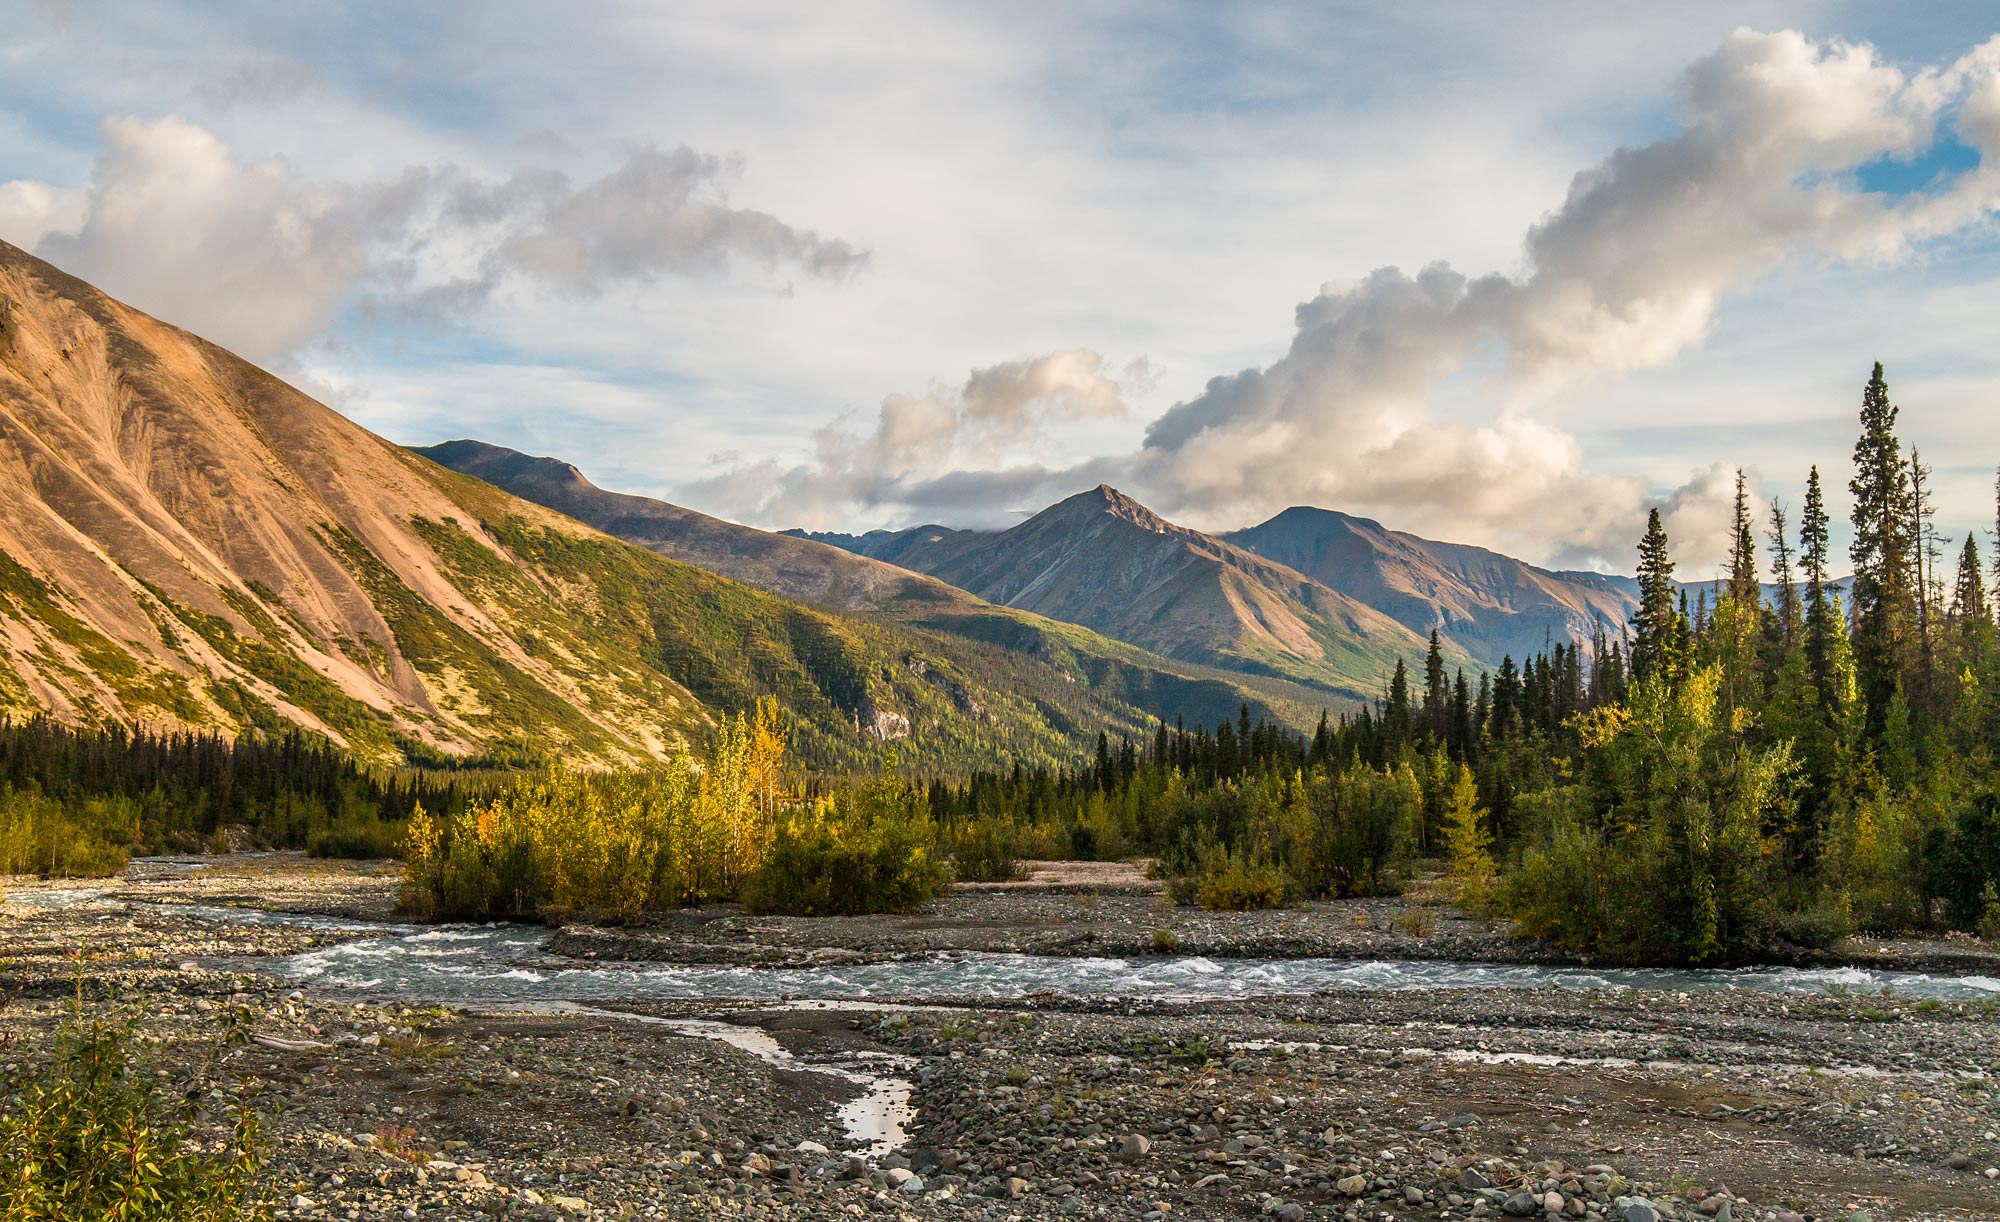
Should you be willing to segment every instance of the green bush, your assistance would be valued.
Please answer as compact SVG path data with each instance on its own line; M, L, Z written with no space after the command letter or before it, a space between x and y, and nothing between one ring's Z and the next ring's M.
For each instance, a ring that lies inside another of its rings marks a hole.
M1295 813L1286 829L1283 850L1290 877L1298 890L1311 897L1384 895L1401 893L1404 865L1411 851L1411 830L1424 799L1413 771L1406 766L1388 772L1358 766L1316 778L1305 790L1303 803L1292 802Z
M1199 868L1191 877L1193 900L1205 909L1213 911L1246 911L1284 907L1289 900L1290 882L1282 867L1249 850L1220 850L1206 854ZM1185 886L1180 894L1188 894Z
M969 882L992 882L1011 881L1023 877L1020 848L1021 834L1011 818L963 819L949 828L944 838L944 847L949 853L956 880Z
M2000 886L1989 880L1984 887L1982 896L1983 912L1978 925L1978 932L1981 937L1989 941L2000 942Z
M1766 949L1777 932L1770 867L1779 849L1762 829L1783 823L1790 811L1791 756L1787 745L1758 750L1741 741L1739 724L1721 695L1722 670L1711 666L1682 677L1650 679L1634 686L1628 705L1603 708L1581 722L1579 770L1589 783L1552 790L1516 805L1531 813L1540 805L1544 825L1503 887L1503 901L1528 935L1633 961L1695 963L1742 960Z
M1854 922L1850 908L1844 897L1829 890L1821 890L1816 895L1778 905L1773 921L1773 932L1782 941L1797 946L1815 949L1829 949L1854 932Z
M244 1086L214 1081L214 1065L193 1081L173 1081L136 1056L131 1017L86 1016L80 1003L58 1031L49 1055L32 1059L4 1079L4 1114L0 1114L0 1217L13 1222L76 1222L83 1219L117 1219L121 1222L220 1222L245 1216L261 1154L259 1118ZM224 1044L239 1042L248 1030L239 1021ZM210 1094L220 1091L221 1106L211 1106Z
M108 877L124 869L139 836L140 810L137 803L127 798L96 797L64 805L31 789L0 789L0 874L33 874L45 877Z
M519 781L490 800L445 820L435 820L420 807L411 819L401 849L406 863L402 909L420 917L463 920L556 919L632 920L647 912L736 897L767 858L779 799L778 767L785 747L775 706L766 704L751 718L729 718L710 757L700 765L683 754L662 768L643 773L585 775L558 769Z
M366 815L345 817L313 834L308 843L308 853L315 857L357 860L385 859L398 856L400 845L406 832L406 824L383 821L371 813Z
M915 911L950 887L951 871L934 851L935 833L924 794L899 785L892 773L881 780L849 788L826 800L795 810L778 822L768 858L744 888L743 901L750 912L814 916Z

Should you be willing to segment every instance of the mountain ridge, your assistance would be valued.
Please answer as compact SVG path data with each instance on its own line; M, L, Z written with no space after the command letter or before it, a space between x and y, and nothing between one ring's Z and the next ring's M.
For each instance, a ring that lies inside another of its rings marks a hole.
M1123 692L1125 699L1155 717L1210 724L1249 703L1258 714L1304 727L1312 723L1326 703L1326 693L1169 660L1066 621L993 604L934 577L799 536L760 531L658 500L598 488L570 463L468 439L412 448L415 453L577 519L618 538L730 578L819 605L969 639L1049 660L1096 685Z
M1128 695L1236 708L1242 690L1199 677L1157 674L1115 658L1048 657L995 640L849 616L749 586L638 547L392 444L225 350L123 304L17 248L0 243L0 712L245 735L296 727L323 734L374 763L624 765L660 759L711 734L718 719L773 694L787 706L799 759L827 769L873 765L888 742L917 770L964 769L1000 755L1047 764L1073 760L1101 730L1140 735L1154 722Z

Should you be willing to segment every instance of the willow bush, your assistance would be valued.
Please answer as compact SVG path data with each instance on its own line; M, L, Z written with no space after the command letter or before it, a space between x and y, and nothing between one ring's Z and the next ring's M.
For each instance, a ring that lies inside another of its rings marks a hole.
M781 793L780 772L785 742L779 708L767 700L751 715L726 719L709 759L699 763L684 753L654 772L595 775L558 768L521 780L488 801L441 820L420 809L412 817L402 846L406 863L402 902L405 910L421 917L462 920L633 919L641 913L736 897L769 855Z
M657 771L594 776L558 769L520 781L488 801L442 821L420 810L411 818L402 848L406 863L402 905L409 913L432 919L633 921L646 913L723 900L744 900L758 911L814 914L910 910L935 896L949 881L923 791L902 785L891 762L883 777L807 801L785 793L780 778L786 739L779 707L766 700L752 716L727 719L707 760L680 755Z
M31 874L47 877L107 877L123 870L140 835L139 803L123 797L93 797L66 804L55 801L32 788L0 788L0 874Z
M76 1222L83 1219L116 1219L125 1222L223 1222L253 1215L254 1179L263 1159L262 1121L247 1087L218 1073L221 1053L248 1040L248 1013L234 1012L213 1057L189 1079L166 1076L142 1053L132 1013L89 1013L81 998L62 1024L47 1054L12 1065L0 1079L0 1218L13 1222Z

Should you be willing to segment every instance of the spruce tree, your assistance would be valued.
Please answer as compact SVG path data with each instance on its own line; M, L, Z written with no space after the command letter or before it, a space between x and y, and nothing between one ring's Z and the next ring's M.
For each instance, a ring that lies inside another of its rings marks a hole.
M1728 596L1742 607L1755 609L1761 606L1761 592L1758 581L1756 548L1744 470L1739 467L1736 472Z
M1423 710L1426 731L1435 742L1444 742L1447 732L1449 694L1446 685L1446 678L1439 633L1434 627L1430 634L1425 666L1425 691L1423 701Z
M1950 612L1951 623L1956 633L1964 662L1969 665L1983 663L1985 647L1994 629L1994 619L1989 608L1983 570L1974 533L1968 533L1963 544Z
M1398 751L1408 742L1412 719L1407 669L1400 656L1396 661L1389 689L1383 718L1385 731L1390 740L1391 753Z
M1890 702L1911 670L1917 596L1914 580L1916 542L1910 529L1914 517L1909 468L1904 464L1895 430L1898 410L1889 400L1882 367L1878 361L1865 390L1860 417L1862 430L1854 450L1855 473L1852 480L1854 538L1849 548L1853 569L1854 653L1870 730L1880 730Z
M1647 531L1639 546L1638 582L1639 586L1639 605L1634 614L1633 675L1636 680L1665 672L1678 652L1680 616L1675 609L1675 592L1672 580L1674 566L1659 512L1656 507L1650 512Z
M1819 473L1815 464L1810 472L1800 526L1800 549L1806 584L1803 612L1805 647L1810 673L1823 702L1831 701L1834 687L1832 664L1833 617L1837 614L1829 588L1829 519L1825 509Z
M1774 580L1777 584L1777 623L1781 650L1788 652L1797 644L1800 613L1799 598L1794 579L1792 546L1787 536L1787 516L1782 502L1773 500L1771 507L1771 524L1770 538Z
M1935 632L1943 599L1940 546L1940 539L1933 525L1934 505L1929 486L1930 468L1922 463L1918 451L1912 448L1910 460L1910 484L1911 536L1914 541L1913 555L1916 567L1916 686L1924 710L1933 711L1937 708L1937 657Z

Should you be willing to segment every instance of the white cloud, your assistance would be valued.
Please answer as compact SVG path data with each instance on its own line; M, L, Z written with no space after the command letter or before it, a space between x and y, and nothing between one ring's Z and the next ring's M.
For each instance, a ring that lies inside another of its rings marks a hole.
M1575 178L1565 202L1526 234L1523 273L1472 278L1436 263L1414 276L1386 267L1353 284L1332 285L1300 308L1291 350L1273 365L1213 380L1203 394L1175 406L1149 429L1138 466L1169 508L1225 520L1301 502L1355 506L1455 536L1534 546L1558 561L1587 562L1622 556L1647 499L1638 481L1586 475L1576 442L1527 415L1534 398L1579 376L1657 367L1703 339L1721 299L1789 257L1854 261L1902 259L1917 244L1986 220L2000 195L2000 143L1985 125L2000 39L1946 69L1907 73L1879 62L1869 47L1742 31L1685 73L1682 130L1647 145L1622 149ZM1954 117L1987 159L1940 192L1899 201L1860 190L1851 172L1877 158L1907 158L1930 146L1941 122ZM1429 401L1440 380L1499 357L1492 391L1511 404L1488 425L1433 420ZM1714 501L1711 476L1702 476L1666 497L1680 512L1683 555L1703 563L1727 547L1726 533L1703 533Z
M942 508L960 521L991 521L998 507L1012 507L1025 495L1060 495L1074 472L1055 472L1026 459L996 470L993 460L1019 454L1050 430L1081 421L1127 415L1126 386L1145 386L1153 374L1143 357L1117 371L1097 352L1071 349L974 369L959 389L936 387L922 394L895 393L881 400L872 429L860 433L837 422L818 431L810 461L788 467L768 458L749 462L725 459L715 473L681 486L691 498L748 520L827 529L847 524L855 512L890 504L920 514ZM1102 464L1106 472L1125 469L1115 458ZM970 461L983 461L983 470L964 470Z
M0 184L0 234L22 246L32 248L51 232L69 232L81 225L85 213L86 201L83 191L58 189L43 183L17 181Z
M1561 563L1624 564L1648 503L1665 505L1683 562L1706 565L1725 552L1732 471L1717 464L1657 499L1643 479L1589 472L1575 438L1533 417L1536 399L1578 378L1660 366L1703 340L1721 300L1784 261L1895 262L1922 244L1987 220L2000 197L2000 38L1946 68L1909 72L1880 62L1871 47L1741 30L1683 74L1681 128L1648 144L1623 148L1575 178L1562 205L1527 231L1521 272L1470 277L1440 262L1411 275L1389 266L1351 283L1329 285L1298 309L1290 350L1273 364L1218 378L1151 424L1141 450L1115 461L1142 496L1198 525L1229 525L1305 502L1372 512L1409 528L1512 547ZM1860 189L1854 171L1881 158L1906 159L1930 147L1943 123L1952 122L1984 159L1939 190L1895 199ZM1432 404L1445 380L1480 375L1503 408L1484 423L1438 418ZM939 483L938 479L871 485L863 505ZM1020 468L1004 468L998 487L1021 486Z
M727 163L687 150L640 149L603 177L578 185L554 171L525 171L493 181L450 166L414 168L370 184L320 181L301 176L283 159L241 162L217 135L188 121L110 118L101 125L101 149L86 187L68 190L29 180L0 184L0 233L114 294L255 359L284 358L327 333L341 308L356 301L373 311L435 313L473 307L516 281L567 294L595 294L616 283L646 283L665 275L718 271L736 262L838 279L866 264L867 252L726 201Z

